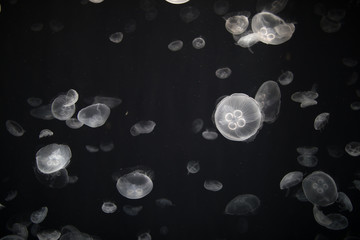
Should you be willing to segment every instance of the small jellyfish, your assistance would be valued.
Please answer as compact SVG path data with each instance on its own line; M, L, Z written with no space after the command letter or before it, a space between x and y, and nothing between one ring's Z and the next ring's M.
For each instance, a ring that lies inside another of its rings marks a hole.
M161 236L162 235L164 236L168 234L169 230L167 226L161 226L159 230Z
M268 12L275 14L278 13L284 9L287 4L288 0L257 0L256 10L259 12L265 11Z
M360 101L354 101L356 102L352 102L350 105L350 107L353 111L357 111L360 110Z
M123 39L123 33L121 32L114 32L116 33L112 33L109 37L109 40L114 43L120 43Z
M132 33L136 31L136 26L137 28L136 24L137 24L135 19L128 19L125 24L124 27L124 32L127 33Z
M70 89L66 94L66 102L65 106L67 107L73 105L78 101L79 97L79 96L76 90L72 89Z
M300 202L308 202L308 201L304 193L302 188L300 188L296 191L295 196Z
M229 9L230 5L228 1L226 0L218 0L214 2L213 7L214 11L216 14L221 16L227 13Z
M156 199L155 202L158 207L163 208L174 206L175 206L171 200L164 198L158 198L160 199Z
M199 17L200 13L200 12L196 7L190 6L186 6L181 9L179 15L180 13L180 19L186 23L189 23L195 20Z
M81 122L76 118L69 118L71 119L67 119L65 122L68 127L72 129L77 129L81 128L84 124Z
M353 207L352 203L350 199L346 194L342 192L338 192L338 197L336 201L341 206L339 206L341 210L346 211L352 212L353 211Z
M213 130L206 129L206 130L202 132L202 137L207 140L213 140L217 139L218 135L218 133Z
M100 103L96 103L98 104L93 104L84 108L79 111L77 115L77 119L84 124L90 127L95 128L99 127L103 125L104 125L110 114L110 109L107 105Z
M37 233L36 236L37 236L39 240L56 240L60 238L61 234L62 233L57 230L49 229L51 230L43 230Z
M305 146L301 147L298 147L296 150L299 154L304 155L313 155L317 153L318 152L318 148L313 146Z
M75 104L70 104L69 106L69 97L68 99L67 95L60 95L56 98L55 98L51 105L51 110L54 117L59 120L66 120L71 118L75 112Z
M73 184L77 182L79 178L77 177L79 176L69 176L68 179L69 179L68 183Z
M195 132L195 134L200 132L202 130L204 123L202 119L198 118L196 119L192 122L192 124L191 129L194 134Z
M146 232L144 233L142 233L137 236L137 240L151 240L152 238L150 234L151 233Z
M17 196L18 195L18 191L16 190L10 190L7 194L5 198L3 199L8 202L14 200Z
M200 165L199 161L192 161L194 160L190 161L187 164L188 175L190 172L191 174L195 174L200 171Z
M281 99L281 94L280 89L278 85L275 81L265 81L259 88L255 96L255 99L259 105L263 115L263 121L268 123L272 123L276 120L278 115L280 111Z
M143 206L137 206L125 205L123 206L123 210L127 215L131 216L135 216L139 214L139 213L143 208Z
M117 207L115 203L107 201L108 202L104 202L101 207L102 211L105 213L114 213L117 209Z
M46 217L48 213L48 209L46 206L41 208L40 209L35 211L31 213L30 219L32 223L37 224L41 224L39 223L43 222Z
M147 134L151 133L154 129L156 125L157 124L153 121L149 120L145 121L140 121L132 126L130 130L131 135L133 136L137 136L141 134Z
M229 77L230 77L230 76L232 72L230 68L226 67L222 68L220 68L215 71L216 78L217 76L220 79L225 79Z
M43 129L39 134L39 139L45 137L53 136L54 133L50 130L48 129Z
M95 96L92 104L94 104L101 103L106 105L111 109L115 108L116 107L122 103L122 100L119 98L111 97L99 96Z
M205 42L204 38L200 37L195 37L197 38L194 38L192 42L192 46L196 49L200 49L204 48L206 43Z
M51 108L51 104L46 104L48 105L43 105L33 109L30 111L30 115L35 118L46 120L49 120L54 119Z
M215 110L214 117L215 124L220 133L226 138L233 141L245 141L251 139L253 139L261 127L263 120L263 116L259 106L258 102L254 99L245 94L240 93L236 93L229 96L224 97L217 105Z
M299 155L297 158L298 163L302 166L312 168L310 167L315 167L318 163L318 158L316 156L309 154L301 154L303 155Z
M101 151L105 152L109 152L113 150L114 146L114 144L111 140L110 142L104 142L100 143L100 147L99 145Z
M12 120L8 120L5 122L6 128L10 134L17 137L21 137L25 132L25 131L20 124L15 121Z
M99 147L92 145L85 145L86 150L91 153L95 153L99 151Z
M223 188L223 184L220 181L216 180L205 180L204 183L204 188L207 190L212 191L214 192L219 191Z
M280 189L287 189L291 187L295 186L301 182L303 178L303 173L298 171L292 171L294 172L290 172L285 175L280 182Z
M42 103L42 99L40 98L34 97L30 97L27 99L27 103L32 107L39 107Z
M349 142L345 147L345 151L351 156L356 157L360 156L360 142L358 142L352 141L354 142Z
M355 71L353 72L352 73L348 79L346 83L348 86L351 86L357 83L359 76L358 72Z
M352 68L357 66L358 65L358 61L357 60L352 58L348 58L344 57L342 60L342 63L346 66Z
M166 0L166 2L173 4L183 4L189 1L190 0Z
M180 40L175 40L168 44L168 48L169 50L174 52L177 51L181 50L183 46L183 42Z
M330 114L326 112L320 114L315 118L314 123L314 129L316 130L320 130L324 129L328 122L330 117Z
M153 6L149 7L149 8L145 10L145 18L147 21L151 21L155 20L158 14L158 11L156 7L154 6Z
M48 174L56 172L66 167L70 162L71 156L72 156L70 148L66 145L59 144L53 143L55 144L50 144L40 149L36 154L36 161L37 167L39 171L45 174Z
M315 105L317 104L317 102L315 99L317 99L319 94L313 91L305 91L301 92L295 92L295 93L291 95L291 100L295 102L301 103L299 107L304 108Z
M278 81L281 85L286 86L284 85L289 85L293 80L294 76L292 72L290 71L286 71L284 72L278 77Z
M38 32L42 30L44 26L44 24L40 22L36 22L38 23L33 23L30 28L32 30L30 31L37 32Z
M42 173L38 168L34 168L35 177L36 177L38 181L44 185L49 187L58 189L63 188L69 183L69 178L67 170L65 168L61 169L60 170L53 173L47 174Z
M227 204L225 210L225 214L234 215L250 215L256 213L256 210L259 208L260 204L260 199L256 196L252 194L245 194L241 195L238 195Z
M145 174L141 171L136 170L132 172L124 175L120 177L117 181L116 185L117 189L121 195L129 199L139 199L144 197L150 193L152 191L153 187L153 183L150 177Z
M330 205L335 202L338 197L337 187L334 181L331 176L321 171L315 171L308 175L302 182L302 187L305 195L308 200L312 203L316 205L322 206L326 206Z
M341 27L342 26L340 22L337 22L333 21L326 16L324 16L321 18L320 25L321 29L326 33L334 33L339 31Z

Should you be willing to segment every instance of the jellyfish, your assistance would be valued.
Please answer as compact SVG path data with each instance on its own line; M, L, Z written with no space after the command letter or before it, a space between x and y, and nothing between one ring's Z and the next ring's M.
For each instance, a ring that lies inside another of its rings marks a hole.
M187 164L188 175L190 173L194 174L200 171L200 163L197 161L192 161L194 160L190 161Z
M230 77L230 76L232 72L230 68L226 67L222 68L220 68L215 71L216 78L217 76L220 79L225 79L229 77Z
M234 215L250 215L256 213L256 210L259 208L260 204L260 199L256 196L252 194L243 194L237 196L230 201L226 206L225 210L225 214Z
M357 66L358 65L358 61L356 59L344 57L342 60L342 63L346 66L352 68Z
M16 190L10 190L7 194L5 198L3 199L8 202L14 200L17 196L18 195L18 191Z
M166 198L158 198L160 199L156 199L155 202L158 207L163 208L174 206L175 206L172 201Z
M75 104L69 104L69 98L66 96L68 95L60 95L56 98L55 98L51 105L51 111L54 117L59 120L66 120L71 118L75 112Z
M145 121L140 121L132 126L130 130L131 135L133 136L137 136L141 134L147 134L151 133L154 129L156 125L157 124L153 121L149 120Z
M180 19L186 23L189 23L195 20L199 17L200 13L200 12L196 7L190 6L186 6L181 9L179 15L180 13Z
M48 129L43 129L39 134L39 139L45 137L53 136L54 133L50 130Z
M39 223L43 222L46 217L48 213L48 209L46 206L41 208L40 209L35 211L31 213L30 219L32 223L37 224L41 224Z
M14 234L21 237L21 239L25 239L26 240L28 237L28 233L27 226L25 224L21 223L14 223L11 227L11 229L10 229L12 232ZM18 238L9 238L9 240L15 240ZM3 238L0 239L3 240Z
M226 20L225 23L225 27L228 32L234 35L239 35L245 32L248 27L249 23L248 19L248 15L246 12L245 14L241 13L229 13L231 14L227 14L224 18Z
M37 167L39 171L45 174L50 174L58 171L66 167L70 162L71 157L72 155L69 146L60 144L53 143L46 146L40 149L36 154L36 161Z
M354 101L356 102L352 102L350 105L350 107L353 111L357 111L360 110L360 101Z
M66 169L64 168L60 170L53 173L47 174L42 173L36 166L34 169L35 176L40 183L48 187L57 189L64 188L69 182L70 181L68 173Z
M328 146L327 147L327 151L330 157L336 158L340 158L342 157L344 153L344 149L342 147L335 145L330 145Z
M183 42L180 40L175 40L168 44L168 48L169 50L174 52L177 51L181 50L183 46Z
M222 15L226 14L228 12L230 5L228 1L226 0L218 0L214 2L213 7L214 11L216 14L221 16Z
M159 230L160 234L163 235L163 236L168 234L169 230L167 226L161 226Z
M313 155L317 153L318 151L318 147L310 146L305 146L301 147L298 147L296 150L299 154L304 155Z
M111 109L115 108L116 107L122 103L122 100L119 98L112 97L100 96L95 96L92 104L94 104L101 103L106 105Z
M112 33L109 37L109 40L114 43L120 43L123 39L123 33L121 32L114 32L116 33Z
M214 192L219 191L223 188L223 184L220 181L216 180L205 180L204 183L204 188L207 190L212 191Z
M202 132L202 135L204 139L209 140L213 140L217 139L218 135L217 132L216 132L213 130L206 129L206 130Z
M299 201L304 202L308 202L307 198L306 197L302 188L300 188L296 191L295 196Z
M356 157L360 156L360 142L351 141L353 142L349 142L345 147L345 151L351 156Z
M101 151L105 152L109 152L113 150L114 146L114 143L111 141L107 142L103 142L99 144L101 145L99 146Z
M262 125L263 120L263 116L258 102L254 99L245 94L239 93L235 93L230 96L224 97L217 105L215 110L214 117L215 124L220 133L226 138L233 141L245 141L255 137Z
M30 97L27 99L27 103L32 107L39 107L42 103L42 99L40 98L34 97Z
M200 37L195 37L197 38L194 38L192 42L192 46L196 49L200 49L204 48L206 43L205 42L204 38Z
M189 1L190 0L164 0L167 2L173 4L183 4Z
M321 29L326 33L334 33L339 31L341 27L342 26L340 22L337 22L330 19L326 16L324 16L321 18L320 25Z
M25 132L25 131L21 125L15 121L11 120L7 120L5 123L6 128L10 134L17 137L21 137Z
M280 183L280 189L287 189L291 187L295 186L301 182L303 178L303 173L298 171L294 171L286 174L282 179Z
M56 240L60 238L61 234L62 233L57 230L49 229L51 230L43 230L37 233L36 236L37 236L39 240Z
M90 2L95 3L100 3L104 1L105 0L89 0Z
M296 92L293 94L291 96L292 101L296 102L301 103L299 107L304 108L315 105L317 104L317 102L315 99L317 99L319 94L313 91L305 91L301 92Z
M136 20L134 19L128 19L125 24L124 27L124 32L127 33L132 33L136 31Z
M77 119L82 123L90 127L95 128L99 127L103 125L104 125L110 114L110 109L107 105L100 103L96 103L98 104L93 104L84 108L79 111L77 115Z
M35 22L37 23L33 23L30 28L30 30L34 32L38 32L42 30L44 28L44 24L41 22Z
M315 171L308 175L302 182L302 187L306 197L310 202L316 205L321 206L326 206L330 205L335 202L338 197L337 187L334 181L331 176L321 171Z
M81 122L76 118L69 118L71 119L67 119L65 122L68 127L72 129L77 129L81 128L84 124Z
M123 210L127 215L131 216L135 216L139 214L139 213L143 208L143 206L137 206L125 205L123 206Z
M265 11L268 12L275 14L278 13L284 9L288 1L289 0L257 0L256 10L259 12Z
M49 23L49 26L52 32L54 33L62 31L64 28L64 27L63 23L58 20L53 19L53 21L52 19Z
M346 217L341 214L335 213L333 213L326 215L321 211L317 205L314 205L313 208L313 214L315 219L317 223L331 230L340 230L344 229L348 227L348 221Z
M152 238L150 234L151 233L146 232L144 233L142 233L138 235L137 240L151 240Z
M1 240L24 240L26 239L21 236L17 235L7 235L3 237L0 239Z
M265 81L260 87L257 92L255 96L255 99L258 103L263 114L264 119L262 120L265 122L271 123L275 121L276 120L280 110L281 100L281 94L280 89L277 83L273 81Z
M85 145L86 150L91 153L95 153L99 151L99 147L92 145Z
M297 160L299 164L305 167L310 167L308 168L315 167L318 163L318 158L316 156L309 154L302 154L297 157Z
M314 123L314 129L316 130L320 130L324 129L324 128L328 122L329 120L330 114L326 112L320 114L315 118Z
M192 122L192 124L191 129L194 134L195 132L195 134L200 132L202 130L204 123L202 119L198 118L196 119Z
M286 71L284 72L278 77L278 81L281 85L286 86L284 85L289 85L293 80L294 76L292 72L290 71Z
M35 118L46 120L50 120L55 118L54 117L51 110L51 104L46 104L48 105L43 105L33 109L30 111L30 115Z
M73 184L77 182L79 178L77 177L79 176L68 176L68 183Z
M102 211L105 213L114 213L117 209L117 207L115 203L108 201L106 202L104 202L101 207Z
M341 21L346 15L346 10L342 9L331 9L327 12L327 16L329 19L330 20L337 22Z
M342 192L338 192L338 197L336 201L338 204L339 202L340 208L341 210L346 211L352 212L353 211L353 207L352 203L350 199L346 194Z
M121 195L129 199L139 199L144 197L150 193L152 191L153 187L153 183L150 177L141 171L137 170L133 171L120 177L117 181L116 185L117 189Z

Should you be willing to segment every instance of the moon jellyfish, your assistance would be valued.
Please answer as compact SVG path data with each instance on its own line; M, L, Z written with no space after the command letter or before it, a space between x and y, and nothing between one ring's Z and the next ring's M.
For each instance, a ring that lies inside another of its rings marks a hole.
M315 167L318 163L318 158L316 156L309 154L302 154L297 157L297 160L299 164L305 167L310 167L308 168Z
M18 191L16 190L13 190L9 191L4 199L4 200L8 202L13 200L17 197L18 193Z
M196 37L198 38L194 38L192 42L192 46L196 49L200 49L204 48L206 43L205 44L205 40L201 37Z
M298 171L292 171L294 172L290 172L285 175L280 182L280 189L287 189L291 187L295 186L301 182L303 178L303 173Z
M299 154L304 155L312 155L317 153L318 152L318 148L316 147L308 146L304 146L302 147L298 147L296 150Z
M101 208L104 213L114 213L117 209L117 207L115 203L111 202L105 202L103 203Z
M173 4L183 4L189 1L190 0L164 0L167 2Z
M335 158L340 158L342 157L344 153L344 149L342 147L335 145L330 145L328 146L327 147L327 151L330 157Z
M39 134L39 139L45 137L53 136L54 133L50 130L48 129L43 129Z
M202 119L198 118L196 119L192 122L192 126L191 128L193 133L195 133L195 134L200 132L202 130L204 123Z
M125 205L123 206L123 210L127 215L131 216L135 216L139 214L139 213L143 208L143 206L137 206Z
M220 79L225 79L229 77L230 77L230 76L232 72L230 68L226 67L222 68L217 69L215 73L216 77L218 77Z
M36 161L37 167L39 171L45 174L48 174L56 172L66 167L69 163L72 155L69 146L60 144L53 143L55 144L50 144L40 149L36 154Z
M314 123L314 129L316 130L320 130L324 129L324 128L328 122L329 120L330 114L326 112L320 114L315 118Z
M6 128L11 135L18 137L22 136L25 132L25 131L20 124L15 121L11 120L8 120L5 122Z
M79 121L88 126L94 128L100 127L100 126L104 125L110 114L110 109L107 105L100 103L96 103L98 104L93 104L82 109L78 112L77 117Z
M234 215L249 215L254 214L259 207L260 205L260 199L256 196L252 194L244 194L242 195L238 195L227 204L225 210L225 214Z
M136 170L132 172L124 175L120 177L117 181L116 185L117 189L121 195L129 199L139 199L144 197L150 193L152 191L153 187L153 183L150 177L145 174L142 171Z
M47 105L40 106L31 110L30 113L31 116L40 119L45 120L49 120L54 119L54 117L51 110L51 104L47 104Z
M352 141L354 142L349 142L345 147L345 151L351 156L356 157L360 156L360 142L358 142Z
M305 108L314 105L318 104L317 103L316 99L318 98L318 93L317 93L313 91L305 91L301 92L295 92L295 93L291 95L291 100L295 102L301 103L300 106L301 108Z
M214 11L216 14L221 16L227 13L229 9L230 5L228 1L226 0L218 0L214 2L213 7Z
M320 210L318 206L314 205L313 208L313 214L315 219L317 223L331 230L341 230L347 228L348 224L348 221L346 217L342 215L337 213L333 213L326 215Z
M105 0L89 0L90 2L95 3L100 3L104 1Z
M95 96L92 104L96 104L99 103L107 105L110 109L112 109L116 107L122 103L122 100L118 98L112 97L99 96Z
M339 202L340 208L341 210L346 211L352 212L353 211L353 207L352 203L350 199L346 194L342 192L338 192L338 197L336 201L338 204Z
M284 9L288 1L289 0L257 0L256 10L259 12L265 11L268 12L275 14L278 13Z
M185 23L189 23L195 20L199 17L200 13L200 12L196 7L190 6L185 6L187 7L183 7L180 11L180 16L181 20L185 22Z
M200 171L200 165L199 161L189 161L187 164L188 175L189 173L194 174L195 174Z
M154 129L156 125L156 123L150 120L146 121L140 121L132 126L130 130L131 135L133 136L137 136L141 134L147 134L151 133Z
M206 130L202 132L202 137L207 140L213 140L217 139L218 135L217 132L216 132L212 130L206 129Z
M245 94L239 93L234 93L234 94L224 97L217 105L215 110L214 117L215 124L220 133L226 138L233 141L244 141L254 137L262 126L263 118L259 105L256 100L252 98Z
M180 40L175 40L168 44L168 48L169 50L174 52L177 51L181 50L183 46L183 42Z
M34 97L30 97L27 99L27 103L32 107L37 107L41 105L42 103L42 99L40 98Z
M352 58L346 58L345 56L342 60L342 63L346 66L352 68L357 66L358 65L358 61Z
M69 102L69 97L68 99L67 95L60 95L56 98L55 98L51 105L51 111L54 117L59 120L66 120L71 118L75 112L75 104L68 104L72 101Z
M101 151L105 152L109 152L113 150L114 146L114 144L111 140L110 142L101 142L99 148L100 146Z
M99 151L99 147L92 145L85 145L86 150L91 153L95 153Z
M156 199L155 202L155 203L158 207L163 208L174 206L175 206L171 200L164 198L158 198L160 199Z
M43 230L39 232L35 235L37 236L39 240L58 240L60 238L61 234L58 230Z
M79 96L76 90L72 89L71 89L67 92L66 97L66 101L67 101L65 105L67 107L75 104L78 100Z
M120 43L122 41L123 37L123 33L121 32L114 32L116 33L112 33L109 37L109 40L114 43Z
M278 81L281 85L286 86L284 85L289 85L293 80L294 76L292 72L290 71L286 71L284 72L279 76Z
M24 240L26 239L22 237L17 235L7 235L3 237L0 239L1 240Z
M67 119L65 122L68 127L72 129L77 129L81 128L84 124L81 122L76 118L69 118L71 119Z
M300 188L296 191L295 196L297 199L298 200L301 202L308 202L308 201L304 193L302 188Z
M220 181L216 180L205 180L204 183L204 188L207 190L212 191L214 192L219 191L223 188L223 184Z
M137 240L151 240L152 239L151 235L147 232L143 233L142 233L138 235Z
M322 206L326 206L330 205L335 202L338 197L337 187L334 181L331 176L321 171L315 171L308 175L302 182L302 187L305 195L308 200L315 205Z
M56 172L48 174L45 174L39 171L38 168L34 168L34 171L36 179L42 184L48 187L57 189L64 188L68 184L70 180L67 170L64 168Z
M275 121L276 120L280 110L281 100L281 94L280 89L277 83L273 81L265 81L260 87L257 92L255 96L255 99L258 103L263 114L264 119L262 120L265 122L271 123Z
M68 183L73 184L77 182L79 178L77 177L79 176L69 176L68 179L69 179Z
M321 18L320 25L321 29L326 33L334 33L339 31L341 27L341 23L340 22L336 22L330 19L326 16L324 16Z
M350 105L350 107L353 111L357 111L360 110L360 101L354 101L356 102L352 102Z
M225 27L228 32L234 35L239 35L245 32L248 27L249 23L247 14L243 15L242 13L232 13L228 14L224 17L225 21Z
M52 32L54 33L62 31L64 28L64 27L63 23L58 20L53 19L53 21L52 19L49 23L49 26Z
M41 208L40 209L35 211L31 213L30 218L31 222L35 224L39 224L39 223L43 222L46 217L48 213L48 209L46 206Z

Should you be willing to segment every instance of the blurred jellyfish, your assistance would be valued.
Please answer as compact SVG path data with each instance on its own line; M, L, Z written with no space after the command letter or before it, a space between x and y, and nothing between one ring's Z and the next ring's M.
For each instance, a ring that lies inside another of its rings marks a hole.
M114 32L116 33L112 33L109 37L109 40L114 43L120 43L123 39L123 33L121 32Z
M344 149L342 147L335 145L329 145L328 147L327 145L327 150L330 157L336 158L340 158L342 157L344 153Z
M17 196L18 195L18 191L16 190L10 190L7 194L5 198L3 199L8 202L14 200Z
M228 1L226 0L218 0L214 2L213 7L214 11L216 14L221 16L227 13L229 9L230 5Z
M18 235L7 235L3 237L0 239L1 240L26 240L26 239Z
M22 136L25 132L25 131L20 124L15 121L11 120L8 120L5 122L6 128L11 135L18 137Z
M42 103L42 99L40 98L34 97L30 97L27 99L27 103L32 107L37 107L41 105Z
M308 201L304 193L302 188L300 188L296 191L295 196L300 202L308 202Z
M350 108L355 111L356 111L360 110L360 101L356 101L354 102L353 102L350 104Z
M303 108L310 107L308 106L316 105L317 103L316 99L318 98L318 93L317 93L313 91L305 91L301 92L295 92L295 93L291 95L291 100L295 102L301 103L300 107Z
M172 4L183 4L189 1L190 0L166 0L166 2L168 2Z
M314 123L314 129L316 130L320 130L324 129L327 124L329 120L330 114L326 112L320 114L315 118Z
M149 120L145 121L140 121L132 126L130 130L131 135L133 136L137 136L141 134L147 134L151 133L154 129L156 125L157 124L153 121Z
M54 230L50 229L52 230L43 230L37 233L36 236L37 236L39 240L56 240L60 238L61 234L58 230Z
M292 72L290 71L286 71L284 72L279 76L278 81L281 85L286 86L284 85L289 85L293 80L294 76Z
M339 202L340 208L341 210L346 211L352 212L353 211L353 207L352 203L350 199L346 194L342 192L338 192L338 197L336 201L338 204Z
M51 104L46 104L48 105L43 105L38 107L31 110L30 113L31 116L39 119L48 120L54 119L51 108Z
M225 210L225 214L234 215L250 215L256 213L257 208L258 209L260 205L260 201L258 197L252 194L245 194L241 195L238 195L227 204Z
M174 52L177 51L181 50L183 46L183 42L180 40L175 40L168 44L168 48L169 50Z
M122 103L122 100L118 98L111 97L99 96L95 96L92 104L96 104L99 103L107 105L110 109L112 109L116 107Z
M192 44L195 49L200 49L204 48L206 43L205 42L204 38L201 37L197 37L193 39Z
M347 228L348 224L348 221L346 217L342 215L337 213L333 213L326 215L321 211L317 205L314 205L313 208L313 214L315 219L317 223L331 230L341 230Z
M189 173L194 174L200 171L200 163L197 161L192 161L194 160L190 161L187 163L187 167L188 173L189 175Z
M324 16L321 18L320 25L321 29L326 33L334 33L339 31L341 27L342 26L340 22L336 22L330 19L326 16Z
M204 123L202 119L198 118L196 119L192 122L192 126L191 128L192 132L196 134L197 133L198 133L202 130Z
M287 189L291 187L295 186L301 182L303 178L303 173L298 171L294 171L286 174L282 179L280 183L280 189Z
M48 209L46 206L41 208L40 209L35 211L31 213L30 219L32 223L37 224L41 224L39 223L43 222L46 217L48 213Z
M49 26L52 32L54 33L62 31L64 28L64 27L63 23L58 20L53 19L53 21L52 19L49 23Z
M349 142L345 147L345 151L351 156L356 157L360 156L360 142L358 142L352 141L354 142Z
M114 213L117 209L117 207L115 203L111 202L107 201L109 202L104 202L101 207L102 211L105 213Z
M249 25L248 16L251 15L246 12L240 12L238 13L230 13L225 16L224 15L225 23L225 27L228 32L234 35L239 35L245 32Z
M211 130L207 129L206 130L202 132L202 137L207 140L213 140L217 139L218 135L216 131L215 133L215 130Z
M14 223L11 228L12 233L16 235L21 237L21 239L25 239L26 240L28 237L28 233L27 226L25 224L21 223ZM18 238L9 238L9 240L15 240ZM3 238L0 239L3 240Z
M30 28L30 30L34 32L38 32L42 30L44 26L44 24L40 22L36 22L38 23L33 23Z
M330 9L327 13L327 17L331 20L337 22L341 21L346 15L346 10L342 9Z
M163 208L174 206L175 206L171 200L164 198L158 198L160 199L156 199L155 202L158 207Z
M77 129L81 128L84 124L81 122L76 118L69 118L71 119L67 119L65 122L68 127L72 129Z
M59 120L66 120L71 118L75 112L75 104L69 104L69 98L66 96L68 95L60 95L56 98L55 98L51 105L51 110L54 117Z
M330 205L335 202L338 196L337 188L335 182L331 177L331 176L321 171L315 171L308 175L302 182L302 187L305 195L308 200L315 205L322 206L326 206Z
M53 143L55 144L50 144L40 149L36 154L36 161L37 167L39 171L45 174L48 174L56 172L66 167L70 162L71 156L72 156L70 148L66 145L59 144Z
M100 3L104 1L105 0L89 0L90 2L95 3Z
M261 127L262 126L263 118L259 105L256 100L252 98L245 94L239 93L235 93L230 96L225 97L217 104L214 115L214 121L217 128L222 135L226 138L233 141L245 141L251 139L253 139Z
M78 112L77 117L79 121L88 126L94 128L104 125L110 114L110 109L107 105L100 103L96 103L98 104L93 104L82 109Z
M257 0L256 8L257 12L263 12L261 11L269 12L274 14L278 13L284 9L288 1L289 0Z
M297 157L297 160L299 164L305 167L310 167L308 168L315 167L318 163L318 158L316 156L309 154L302 154Z
M353 182L352 182L355 188L359 190L360 192L360 180L353 180Z
M214 192L219 191L223 188L223 184L220 181L216 180L205 180L204 183L204 188L207 190L212 191Z
M144 233L142 233L138 235L137 240L151 240L152 238L150 234L151 233L146 232Z
M195 20L199 17L200 13L200 12L196 7L190 6L185 6L187 7L183 7L180 11L180 16L181 20L185 22L185 23L189 23Z
M358 65L358 61L357 60L352 58L348 58L344 57L342 60L342 63L346 66L352 68L357 66Z
M73 105L78 101L79 97L79 96L76 90L72 89L71 89L67 92L66 97L66 102L65 106L67 107Z
M45 137L53 136L54 133L50 130L48 129L43 129L39 134L39 139Z
M139 214L139 213L143 208L143 206L135 206L125 205L123 206L123 210L127 215L131 216L135 216Z
M156 7L154 6L153 6L149 8L145 11L145 18L147 21L151 21L155 20L158 14L158 11Z
M78 180L78 176L69 176L68 179L69 179L68 183L73 184L77 182Z
M168 234L169 230L167 226L161 226L159 230L160 234L164 236Z
M150 177L140 170L136 170L132 172L131 172L120 177L117 181L116 185L117 189L121 195L129 199L139 199L144 197L150 193L152 191L153 187L153 183Z
M100 146L99 146L101 150L101 151L105 152L109 152L113 150L114 146L114 144L111 140L110 142L104 142L100 143Z
M48 187L57 189L64 188L69 182L70 181L68 173L66 169L64 168L56 172L49 174L45 174L39 171L38 168L34 168L35 177L36 177L39 182Z
M273 81L265 81L260 87L257 92L255 96L255 99L258 103L263 114L263 121L266 122L271 123L275 121L280 111L281 99L281 94L280 89L277 83Z
M92 145L85 145L86 150L91 153L95 153L99 151L99 147Z
M226 67L222 68L220 68L215 71L216 78L217 76L220 79L225 79L229 77L230 77L230 76L232 72L230 68Z
M134 19L128 19L125 24L124 27L124 32L127 33L131 33L135 32L136 28L136 20Z

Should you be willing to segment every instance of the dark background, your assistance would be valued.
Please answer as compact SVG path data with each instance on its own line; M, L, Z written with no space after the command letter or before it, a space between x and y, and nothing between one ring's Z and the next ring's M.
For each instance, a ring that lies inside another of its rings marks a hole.
M149 231L153 239L314 239L319 234L326 239L343 239L347 236L360 236L359 190L354 188L352 182L360 171L359 160L344 153L341 158L331 158L327 151L327 146L334 145L343 150L348 141L360 141L359 112L350 110L350 104L358 99L355 93L359 83L348 87L346 83L355 69L342 65L342 57L359 58L359 1L322 2L326 8L343 8L348 10L341 29L335 33L324 33L319 26L321 17L313 13L315 1L291 1L278 15L288 22L294 22L296 27L294 35L288 42L275 46L259 43L252 47L253 52L235 45L231 35L226 31L222 17L214 14L213 1L200 1L192 0L184 5L174 5L158 0L153 2L158 12L156 18L149 21L138 0L125 1L107 0L99 4L81 4L79 0L19 0L15 3L3 0L1 4L0 22L1 52L0 76L1 82L1 136L2 140L0 176L1 203L7 207L0 211L0 237L11 233L5 226L14 219L27 219L31 212L45 205L50 210L41 227L59 229L65 225L73 225L81 231L106 239L135 239L139 233ZM218 97L235 93L244 93L252 97L263 82L277 79L281 71L292 70L295 79L289 86L281 86L282 101L279 117L273 124L265 124L254 141L249 143L229 141L220 135L215 141L209 141L191 131L192 121L197 118L204 119L204 128L215 129L211 119ZM300 202L293 196L299 186L295 187L287 194L279 189L280 179L289 171L301 171L307 174L319 169L331 175L336 182L339 190L345 192L353 202L355 211L342 213L349 219L349 228L339 231L328 230L315 222L310 202ZM105 126L94 129L85 126L74 131L58 120L47 121L34 118L29 114L31 108L25 100L29 97L41 97L46 104L70 87L78 91L80 98L76 105L77 110L87 106L86 99L99 95L122 98L123 104L113 109ZM59 189L50 188L40 183L34 175L35 154L40 148L51 143L69 144L73 156L67 169L70 175L79 176L78 182ZM119 194L111 175L122 168L145 166L154 171L154 190L147 196L138 200L129 200ZM238 194L253 193L262 201L257 214L244 217L223 215L226 204ZM311 90L315 83L319 94L318 105L303 109L289 98L293 92ZM317 146L319 162L315 168L306 168L298 164L296 149L300 146ZM151 134L134 137L129 134L130 126L141 120L153 120L157 125ZM180 9L191 4L201 12L199 18L189 24L179 18ZM250 11L253 16L256 12L256 1L230 1L230 11ZM14 137L7 132L4 124L7 119L16 120L27 132L21 137ZM84 145L97 145L111 139L116 147L110 152L88 153ZM330 122L323 131L314 131L313 124L315 117L322 112L330 112ZM204 179L217 179L225 185L220 192L210 192L203 188ZM121 211L124 204L143 205L144 209L134 218ZM102 202L112 200L119 207L116 213L106 214L101 211ZM200 173L188 175L186 165L189 160L198 160L201 166ZM215 77L215 70L226 66L233 70L230 78L222 80ZM174 201L175 207L159 209L154 201L162 196ZM169 52L167 45L178 38L185 43L179 52ZM207 43L204 49L196 50L191 45L192 40L201 35ZM118 31L124 32L123 41L117 45L109 41L109 35ZM63 30L54 33L48 26L53 19L64 24ZM53 137L38 139L39 131L47 127L55 133ZM18 190L17 198L7 203L3 200L10 190ZM45 25L41 32L31 32L31 25L40 21ZM125 32L125 25L136 21L136 30L131 33ZM170 232L164 236L159 233L160 226L167 226Z

